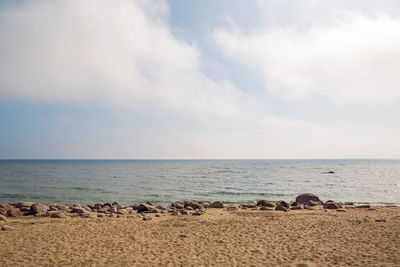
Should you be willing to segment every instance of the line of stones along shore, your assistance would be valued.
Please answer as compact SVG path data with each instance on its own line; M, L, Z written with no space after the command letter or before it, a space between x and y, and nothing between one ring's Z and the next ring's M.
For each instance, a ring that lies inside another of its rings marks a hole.
M351 202L342 203L330 200L323 202L316 196L310 193L306 193L298 196L295 201L291 202L279 201L275 203L265 200L260 200L244 204L234 204L226 206L220 201L210 203L203 201L196 203L188 201L176 202L172 202L170 206L166 207L160 206L155 206L150 203L135 204L127 207L124 207L116 202L112 203L99 203L83 206L76 204L68 207L60 204L45 204L29 202L20 202L12 204L8 204L0 203L0 220L6 221L8 217L15 217L28 216L57 218L74 217L96 218L99 217L140 217L144 220L149 220L154 216L159 217L164 214L169 214L173 216L190 215L198 216L204 214L208 208L225 208L229 211L233 211L241 209L263 210L267 211L272 210L288 212L290 210L303 210L301 209L312 210L316 206L322 205L324 209L335 209L339 211L346 211L342 209L343 205L360 208L372 208L368 205L354 206Z

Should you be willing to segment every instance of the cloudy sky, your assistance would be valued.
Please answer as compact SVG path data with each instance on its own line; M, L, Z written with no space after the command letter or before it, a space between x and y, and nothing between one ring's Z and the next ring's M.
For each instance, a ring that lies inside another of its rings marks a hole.
M368 0L295 0L269 1L245 0L170 1L130 0L0 0L0 158L101 158L137 159L236 158L400 158L400 1Z

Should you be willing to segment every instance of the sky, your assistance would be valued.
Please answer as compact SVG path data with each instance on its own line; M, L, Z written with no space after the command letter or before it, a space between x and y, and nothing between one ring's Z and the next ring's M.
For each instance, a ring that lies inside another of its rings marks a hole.
M201 1L131 0L0 0L0 159L291 159L314 158L400 158L400 3L396 0L292 0L272 1L250 0L205 0Z

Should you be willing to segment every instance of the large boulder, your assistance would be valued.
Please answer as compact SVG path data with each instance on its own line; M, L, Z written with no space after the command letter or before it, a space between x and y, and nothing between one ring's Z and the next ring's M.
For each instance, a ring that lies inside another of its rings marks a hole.
M334 201L328 201L324 203L323 208L328 209L338 209L342 208L342 205Z
M257 206L272 207L274 207L274 204L267 200L260 200L257 202Z
M147 204L140 204L138 207L138 211L139 213L144 212L157 212L156 208L154 206Z
M212 203L211 204L209 207L212 208L224 208L224 204L222 202L218 201Z
M49 209L50 208L46 205L39 203L35 203L31 205L30 209L30 213L32 214L43 213L47 213L47 212Z
M7 216L10 217L18 217L23 216L23 212L22 212L19 210L14 208L7 211Z
M319 197L311 193L306 193L302 194L296 197L296 202L300 204L304 204L310 200L315 202L319 202L320 201Z

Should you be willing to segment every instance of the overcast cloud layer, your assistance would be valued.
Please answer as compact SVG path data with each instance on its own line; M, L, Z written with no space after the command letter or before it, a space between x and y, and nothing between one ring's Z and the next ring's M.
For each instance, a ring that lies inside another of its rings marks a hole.
M167 1L47 0L40 1L26 0L22 1L0 1L0 100L9 106L9 113L16 109L18 103L35 104L41 112L61 114L47 120L45 127L31 126L25 134L4 130L7 125L18 124L24 125L24 118L11 115L0 117L5 128L0 133L1 143L7 148L0 152L0 158L268 158L400 158L400 89L400 30L400 9L396 1L248 1L258 21L250 25L238 17L240 7L235 0L220 12L217 22L200 21L206 30L196 37L187 38L198 28L194 27L176 26L170 22L180 20L170 15L176 14ZM56 105L75 107L81 114L67 114ZM54 120L70 131L51 131ZM102 109L101 113L87 118L87 109ZM214 7L204 3L205 12L212 12ZM198 12L193 9L180 12Z

